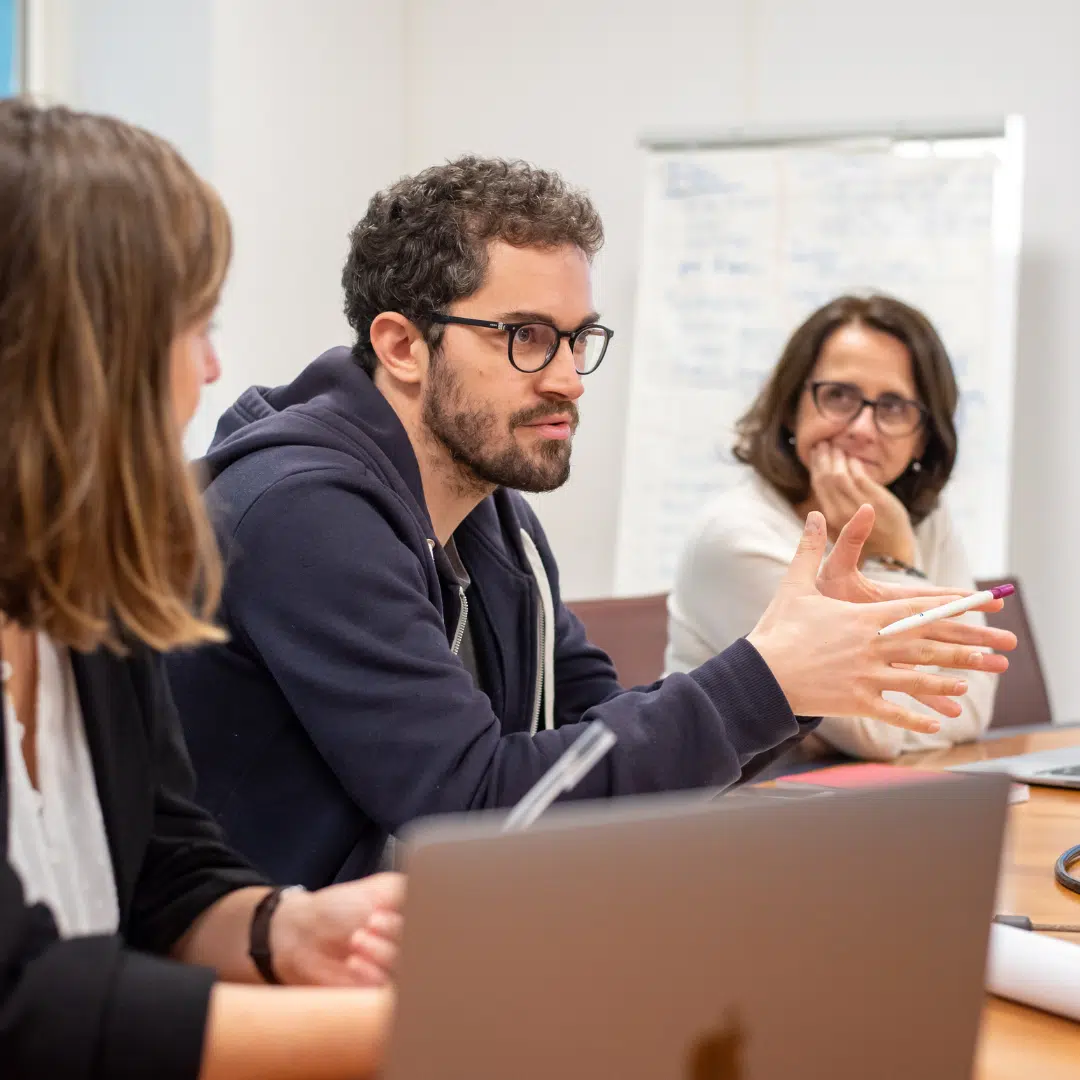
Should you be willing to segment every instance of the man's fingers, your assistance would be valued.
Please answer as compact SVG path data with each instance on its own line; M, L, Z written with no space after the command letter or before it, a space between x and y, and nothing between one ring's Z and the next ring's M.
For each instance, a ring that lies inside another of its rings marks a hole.
M880 601L865 607L873 612L873 616L881 628L917 614L928 611L961 598L961 594L954 592L949 594L912 596L894 600ZM908 632L912 634L918 632L917 628L913 628Z
M827 576L833 578L856 572L861 558L863 547L873 530L875 518L873 507L868 504L862 504L847 522L841 531L826 564Z
M945 603L963 594L954 587L933 586L926 582L910 578L912 584L882 583L880 587L887 593L889 600L913 598L914 597L935 599L937 604ZM1003 601L994 601L997 607L988 606L974 610L997 610L1003 605Z
M954 698L942 696L924 695L919 695L914 698L929 708L942 715L952 718L960 716L962 712L962 707Z
M927 734L934 734L940 730L940 722L935 717L925 714L917 713L879 697L867 710L867 714L899 728Z
M1016 648L1018 642L1015 634L1003 629L949 619L945 619L926 625L924 632L926 637L937 641L969 646L983 647L1001 652L1009 652Z
M986 613L993 613L1001 610L1004 606L1005 601L1000 598L992 600L985 604L971 610Z
M882 640L883 652L887 662L893 665L915 665L923 667L937 667L950 669L993 672L999 674L1007 670L1009 663L1007 657L963 644L955 644L923 638L909 639L897 636Z
M944 674L904 668L890 668L887 673L874 680L874 688L879 691L887 690L904 693L913 697L924 696L939 696L956 697L963 696L968 690L967 680L952 674Z
M961 714L962 708L958 702L952 697L937 695L919 695L909 695L932 710L946 716L955 718ZM918 670L912 665L894 664L895 667L911 670Z
M928 607L936 607L957 599L961 594L957 592L956 588L932 586L925 583L915 583L908 586L891 582L875 582L875 588L879 594L885 598L878 603L890 603L897 600L916 599L932 601ZM993 613L1000 610L1004 605L1004 600L998 599L971 610L986 613ZM928 628L932 626L944 627L948 626L973 625L955 622L957 616L927 624ZM923 632L931 633L929 629Z
M826 528L824 516L819 511L812 511L807 517L796 553L789 566L783 584L790 588L794 586L801 591L815 591L816 580L826 545Z

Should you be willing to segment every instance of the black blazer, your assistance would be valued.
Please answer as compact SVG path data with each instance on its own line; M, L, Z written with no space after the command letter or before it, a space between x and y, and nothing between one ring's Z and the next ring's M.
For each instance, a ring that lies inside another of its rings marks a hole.
M0 1072L8 1080L49 1080L152 1077L162 1080L192 1080L199 1071L213 971L165 959L169 949L203 910L227 893L242 886L265 884L264 879L228 848L210 816L193 803L194 778L159 656L139 645L123 659L104 651L71 655L114 870L120 915L119 934L62 940L45 905L27 906L18 876L7 861L9 825L4 739L0 739Z

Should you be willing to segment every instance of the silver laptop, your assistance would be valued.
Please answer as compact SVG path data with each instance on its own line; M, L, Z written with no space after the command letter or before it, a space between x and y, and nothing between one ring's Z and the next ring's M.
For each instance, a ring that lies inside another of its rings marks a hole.
M969 1076L983 996L984 967L1009 783L999 776L840 793L803 800L722 800L665 796L555 807L528 832L500 833L497 817L434 820L409 830L403 855L409 882L396 1023L384 1077L388 1080L783 1080L796 1077L950 1080Z
M949 771L968 773L1002 773L1017 781L1042 786L1080 789L1080 746L1073 746L992 759L949 767Z

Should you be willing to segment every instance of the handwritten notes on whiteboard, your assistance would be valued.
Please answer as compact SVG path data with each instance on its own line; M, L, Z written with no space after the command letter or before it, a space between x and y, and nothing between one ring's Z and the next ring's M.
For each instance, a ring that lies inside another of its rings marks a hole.
M683 538L707 499L732 481L738 467L731 455L735 421L751 404L791 333L812 311L845 291L891 293L926 312L945 340L963 393L959 411L960 457L947 495L977 577L1004 572L1013 378L1011 323L997 316L1003 289L1014 290L1014 277L1001 271L1001 252L993 224L1000 157L992 149L997 140L973 140L970 154L900 155L886 147L779 147L652 153L647 162L643 261L640 272L616 568L616 593L647 593L669 589Z

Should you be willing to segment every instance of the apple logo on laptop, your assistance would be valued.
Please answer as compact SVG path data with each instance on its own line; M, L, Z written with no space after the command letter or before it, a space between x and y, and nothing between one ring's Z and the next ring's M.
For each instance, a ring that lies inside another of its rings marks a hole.
M693 1045L688 1060L687 1080L740 1080L743 1075L742 1058L744 1034L737 1015L732 1012L725 1023L706 1033Z

